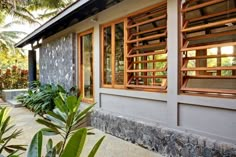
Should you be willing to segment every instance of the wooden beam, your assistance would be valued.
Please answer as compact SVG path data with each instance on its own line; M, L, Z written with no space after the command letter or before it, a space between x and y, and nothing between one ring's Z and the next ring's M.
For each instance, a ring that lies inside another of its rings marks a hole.
M236 70L236 66L223 66L221 67L203 67L189 68L183 67L185 68L181 68L181 71L200 71L207 70L205 71L218 70Z
M186 21L193 22L194 22L207 19L214 17L220 16L226 14L228 14L236 12L236 8L235 8L228 10L224 11L211 14L207 15L194 18L190 19L189 19Z
M160 62L165 62L168 60L166 59L159 59L155 60L150 60L136 61L131 64L147 63L151 63Z
M165 75L153 75L149 76L145 75L147 76L133 76L133 78L167 78L167 76Z
M185 32L197 31L200 30L212 27L224 25L228 23L232 23L236 22L236 18L231 18L233 19L229 19L215 22L202 25L198 26L190 27L191 28L186 28L181 30L182 33Z
M231 46L235 46L236 44L236 42L227 42L229 43L216 44L201 46L192 47L186 48L182 48L181 51L182 52L186 51L199 50L207 49L212 48L218 47Z
M236 57L236 54L223 54L219 55L206 55L202 56L188 57L184 58L187 60L192 60L201 59L216 58L231 57Z
M148 20L138 23L128 26L127 29L128 29L139 26L150 23L154 21L156 21L161 20L166 18L168 16L165 14L163 15L158 17Z
M198 88L190 88L186 87L188 88L181 88L182 91L186 91L197 92L202 92L211 93L215 93L230 94L236 94L236 90L224 89L212 89Z
M155 55L162 54L166 54L166 51L157 52L159 51L155 52L142 53L138 54L128 55L125 57L130 58L136 57L147 56Z
M131 40L133 36L142 35L143 34L150 33L156 31L160 32L158 31L166 29L166 26L160 26L152 29L150 29L143 31L137 32L130 35L129 40Z
M146 13L142 15L144 16L140 16L132 18L134 20L139 20L137 21L141 20L145 20L144 19L159 15L160 14L165 14L166 12L167 7L166 6L162 6L164 7L160 9L158 7L158 10L152 13L148 14Z
M150 40L162 37L165 37L167 34L166 30L165 32L160 34L156 34L149 36L145 37L132 40L128 40L126 43L128 44L137 42L141 42L146 40Z
M198 75L194 76L185 76L186 78L191 79L236 79L236 76L220 76L206 75Z
M167 68L162 68L164 69L145 69L131 70L127 70L128 73L132 73L143 72L163 72L167 70Z
M207 2L192 6L193 7L186 8L181 10L182 13L191 11L199 9L205 7L215 4L225 1L226 0L210 0L212 1L207 1Z
M192 37L188 37L185 39L189 41L198 40L211 38L215 38L223 36L231 35L235 35L236 34L236 30L232 30L232 31L221 32L212 34L203 35Z
M161 86L152 86L138 85L127 85L127 87L134 88L140 88L153 89L164 89L167 87Z

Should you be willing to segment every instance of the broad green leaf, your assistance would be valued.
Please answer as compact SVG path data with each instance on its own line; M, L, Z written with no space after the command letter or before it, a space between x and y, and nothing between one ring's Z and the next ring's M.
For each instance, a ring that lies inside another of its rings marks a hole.
M53 109L53 112L56 114L61 116L62 118L63 116L64 122L66 122L67 116L67 114L62 112L57 108Z
M62 99L60 97L56 97L54 100L54 102L57 108L62 112L67 113L68 111L68 110Z
M93 108L95 104L92 105L88 107L78 114L77 119L79 119L83 116L88 114L89 111Z
M65 122L61 121L61 120L51 116L52 115L47 114L45 115L46 119L47 119L51 122L58 126L65 127Z
M42 128L44 129L41 129L43 135L47 136L51 136L60 134L60 132L56 129L46 128Z
M51 130L55 130L55 132L60 132L57 130L62 128L61 127L54 124L46 120L42 119L37 119L36 122L38 122L38 123L43 125L47 127L53 129Z
M62 86L58 85L57 86L58 90L62 93L66 93L66 91Z
M78 111L79 108L82 100L82 95L80 95L80 96L77 100L77 106L75 108L74 112Z
M66 124L67 129L68 128L72 127L73 122L75 115L75 113L73 112L69 114Z
M75 107L77 104L77 97L75 96L68 96L66 100L66 104L70 112L74 112Z
M61 115L51 111L50 110L47 114L55 118L64 122L66 122L64 118L63 119L63 115L62 117Z
M94 146L90 153L89 153L88 157L93 157L97 154L96 153L100 146L105 137L104 135Z
M48 153L53 147L53 142L51 138L48 140L47 146L46 144L46 149Z
M87 134L87 129L85 128L83 128L79 130L74 133L71 137L66 146L64 151L63 152L61 157L80 157L80 155L82 152L84 145Z
M25 147L28 145L9 145L6 147L11 148L25 151L27 149Z
M42 132L40 131L36 133L33 138L30 145L28 152L27 157L41 157L42 149L42 143L43 141Z
M57 143L54 147L56 150L56 154L59 154L61 150L63 145L63 141L61 141Z
M53 146L53 142L52 139L49 139L47 145L46 146L47 152L45 157L56 157L56 150Z

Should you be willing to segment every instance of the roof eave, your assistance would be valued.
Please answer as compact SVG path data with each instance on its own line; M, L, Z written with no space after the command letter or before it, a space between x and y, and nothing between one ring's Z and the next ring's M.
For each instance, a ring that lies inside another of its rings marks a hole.
M56 16L51 19L41 26L28 35L20 41L14 45L16 46L14 47L20 48L24 47L24 46L33 42L35 42L31 40L38 34L43 31L47 28L49 27L64 17L77 9L90 1L92 0L81 0L77 2L76 3L60 13Z

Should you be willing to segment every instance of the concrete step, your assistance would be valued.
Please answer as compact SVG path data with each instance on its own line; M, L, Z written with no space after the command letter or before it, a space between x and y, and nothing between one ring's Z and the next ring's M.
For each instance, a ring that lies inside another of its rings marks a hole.
M18 107L22 107L23 106L21 102L19 102L15 99L11 99L13 100L7 100L7 103L13 107L16 107L14 108Z
M14 97L15 97L22 93L25 93L29 90L27 89L9 89L5 90L2 90L2 98L5 102L6 101L14 99Z

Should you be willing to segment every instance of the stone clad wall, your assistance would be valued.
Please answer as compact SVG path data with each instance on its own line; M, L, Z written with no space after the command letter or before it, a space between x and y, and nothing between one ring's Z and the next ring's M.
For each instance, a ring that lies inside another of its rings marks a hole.
M184 132L164 127L165 126L151 124L134 119L122 116L120 116L101 110L95 110L91 115L91 126L92 126L107 133L133 143L141 146L153 151L160 153L165 156L176 157L236 157L236 146L232 144L220 142L212 139L194 134Z
M67 89L69 89L73 86L75 85L75 35L73 34L68 34L68 35L48 43L44 43L40 49L39 70L40 68L40 80L42 84L48 83L59 84L63 86Z

